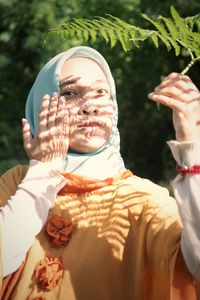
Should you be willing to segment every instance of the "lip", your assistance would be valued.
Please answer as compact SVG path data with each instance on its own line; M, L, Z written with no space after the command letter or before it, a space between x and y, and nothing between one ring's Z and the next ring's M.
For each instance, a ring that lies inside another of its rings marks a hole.
M79 128L92 127L100 127L101 125L97 122L85 122L81 124L80 123L77 127Z

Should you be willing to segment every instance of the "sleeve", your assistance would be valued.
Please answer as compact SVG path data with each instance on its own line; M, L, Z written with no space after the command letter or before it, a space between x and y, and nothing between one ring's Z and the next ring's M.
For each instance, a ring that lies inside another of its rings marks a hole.
M178 205L180 214L184 228L183 229L181 240L181 248L186 264L188 268L192 274L196 279L200 279L200 174L187 174L183 176L180 173L173 182L174 195ZM174 158L176 160L177 164L187 168L196 165L200 165L200 142L185 142L170 141L168 144L170 148Z
M30 165L25 177L19 185L15 193L10 197L5 205L1 207L0 214L1 244L2 245L1 250L3 276L13 273L21 264L25 258L27 252L31 246L35 237L39 232L44 224L48 215L49 210L53 204L57 193L66 183L66 179L61 174L54 170L47 164L31 160ZM9 183L12 179L11 173L9 176L5 176L3 182L4 184L3 189L6 185L9 190ZM0 186L0 195L1 193L1 184Z
M0 292L1 290L3 277L3 273L2 260L2 242L1 231L1 227L0 230Z

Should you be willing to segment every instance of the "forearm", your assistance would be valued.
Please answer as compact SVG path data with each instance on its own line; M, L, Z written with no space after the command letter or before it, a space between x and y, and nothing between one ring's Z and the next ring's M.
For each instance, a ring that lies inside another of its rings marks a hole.
M180 173L173 182L173 188L175 197L177 202L184 227L181 240L181 249L187 265L192 274L197 278L200 278L200 174L188 174L186 173L183 177ZM200 142L184 142L186 143L168 142L169 146L178 165L187 167L191 167L195 165L200 165Z
M31 246L35 236L38 234L45 222L49 211L53 204L57 193L66 183L66 179L56 171L52 169L49 165L34 161L31 161L29 169L24 179L18 188L17 192L9 199L7 204L0 210L0 219L2 239L2 252L3 274L5 276L15 271L20 265L24 259L28 250Z

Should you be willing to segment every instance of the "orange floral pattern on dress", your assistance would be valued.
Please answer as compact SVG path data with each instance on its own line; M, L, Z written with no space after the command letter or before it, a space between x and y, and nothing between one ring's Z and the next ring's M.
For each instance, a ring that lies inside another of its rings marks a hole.
M116 181L125 179L131 176L132 176L132 172L128 170L114 177L109 177L105 179L101 180L96 179L84 176L81 176L76 174L66 173L62 173L62 174L67 180L67 184L60 190L58 194L61 195L65 195L68 193L81 193L90 192L107 186L111 185Z
M64 246L68 243L75 228L75 225L70 221L64 217L55 215L49 220L46 226L46 233L48 234L50 241L51 246L55 248L58 248Z
M46 298L41 294L27 299L28 300L46 300Z
M59 284L62 279L64 274L64 270L63 265L59 258L46 257L40 261L39 262L36 266L35 269L35 276L37 283L42 290L49 291L53 289Z

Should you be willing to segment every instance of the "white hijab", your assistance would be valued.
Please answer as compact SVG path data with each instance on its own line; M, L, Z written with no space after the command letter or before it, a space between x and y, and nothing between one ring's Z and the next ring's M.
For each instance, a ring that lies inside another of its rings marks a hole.
M65 163L63 167L64 171L98 179L103 179L114 176L118 173L125 171L125 168L123 160L120 154L120 138L117 126L118 116L118 108L116 98L116 92L114 80L109 67L105 59L99 52L92 48L84 46L77 47L74 47L57 55L48 62L40 71L29 93L26 105L26 117L30 125L33 136L37 132L38 120L38 116L40 109L42 98L46 93L50 95L54 92L60 92L59 84L59 80L61 69L65 61L72 57L84 57L94 59L102 69L110 85L112 98L114 102L114 112L112 133L108 142L103 148L95 152L83 154L79 153L67 153Z

